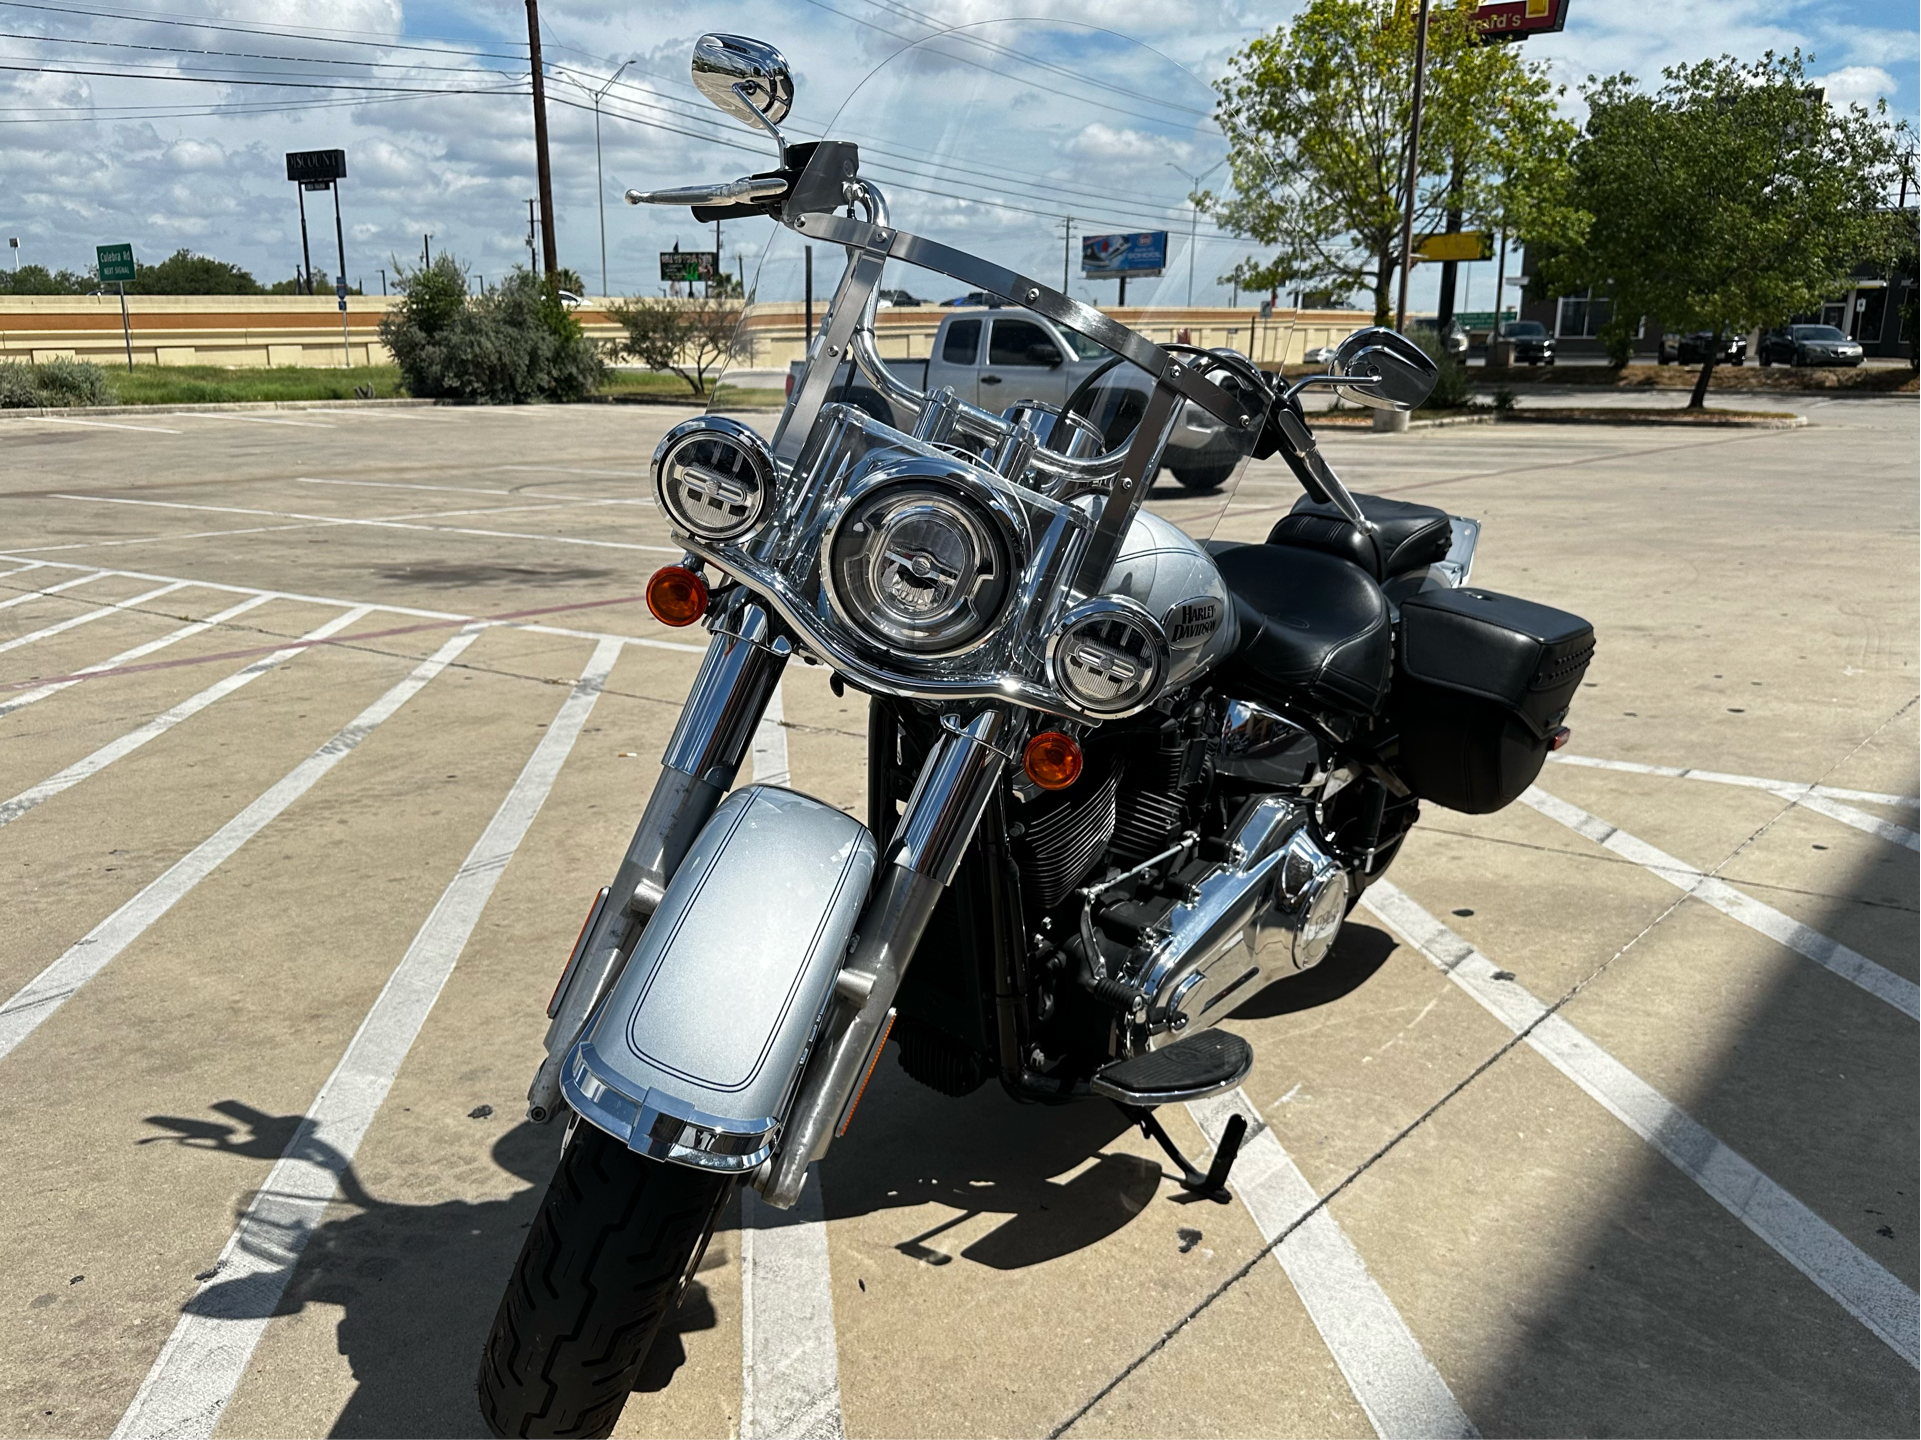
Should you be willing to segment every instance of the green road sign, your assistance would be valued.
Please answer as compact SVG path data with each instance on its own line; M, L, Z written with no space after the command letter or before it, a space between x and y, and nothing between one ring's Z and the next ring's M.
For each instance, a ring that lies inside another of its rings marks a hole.
M133 281L137 279L132 244L97 246L99 280L104 283Z

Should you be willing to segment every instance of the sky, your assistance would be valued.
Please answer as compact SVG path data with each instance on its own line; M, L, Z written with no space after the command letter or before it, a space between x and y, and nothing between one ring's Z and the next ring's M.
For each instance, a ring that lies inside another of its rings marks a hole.
M756 36L781 47L797 82L790 139L855 135L900 224L1047 279L1061 276L1063 216L1074 234L1166 228L1173 237L1167 277L1130 286L1130 302L1181 303L1191 271L1195 304L1227 304L1231 290L1216 280L1252 249L1191 214L1189 177L1221 156L1206 90L1241 44L1291 17L1296 0L546 0L541 8L560 260L601 291L600 195L605 197L606 287L613 293L659 293L657 251L713 247L713 232L680 211L625 206L622 191L736 177L773 166L771 143L704 104L686 76L693 41L708 28ZM430 244L486 278L527 260L528 197L535 195L524 4L498 0L0 0L0 235L20 238L20 261L83 270L98 244L131 242L143 262L186 248L242 264L264 282L291 276L301 259L295 188L284 179L285 150L344 148L349 172L340 189L348 277L375 292ZM1890 0L1571 0L1567 31L1527 42L1526 57L1547 64L1576 116L1585 77L1622 70L1653 81L1664 64L1801 47L1836 101L1881 99L1910 119L1921 109L1915 6ZM761 219L723 226L723 264L753 275L775 226ZM333 218L327 195L307 195L314 266L335 270ZM1494 289L1494 263L1467 267L1461 309L1486 309ZM768 276L799 274L790 235L768 255ZM1112 302L1114 283L1085 281L1074 264L1069 288L1079 297ZM1420 267L1413 306L1432 306L1437 267ZM918 275L899 282L935 300L946 280ZM598 173L593 93L601 88Z

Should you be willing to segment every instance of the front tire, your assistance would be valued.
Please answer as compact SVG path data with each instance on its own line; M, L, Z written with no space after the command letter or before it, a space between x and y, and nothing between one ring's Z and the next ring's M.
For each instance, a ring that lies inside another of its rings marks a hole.
M567 1141L557 1170L523 1247L484 1349L478 1385L481 1414L494 1434L503 1437L604 1437L610 1435L661 1325L671 1316L704 1248L729 1188L728 1178L646 1159L582 1121Z

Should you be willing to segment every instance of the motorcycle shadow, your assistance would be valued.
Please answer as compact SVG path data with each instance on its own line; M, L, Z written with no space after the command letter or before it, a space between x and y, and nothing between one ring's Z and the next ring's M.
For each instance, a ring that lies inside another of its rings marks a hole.
M504 1198L413 1204L389 1202L369 1192L354 1169L312 1136L300 1142L304 1153L340 1173L340 1194L328 1218L315 1228L269 1315L290 1317L318 1305L338 1308L337 1351L347 1359L357 1386L331 1427L333 1436L468 1436L486 1433L474 1395L481 1348L508 1276L558 1157L559 1131L522 1122L501 1133L486 1150L494 1165L527 1184ZM227 1121L153 1115L147 1122L168 1131L139 1142L168 1141L260 1160L276 1160L299 1130L302 1116L274 1116L230 1099L210 1107ZM635 1389L662 1390L686 1358L681 1333L714 1328L718 1321L705 1284L691 1282L670 1333L662 1332ZM231 1290L216 1279L182 1308L237 1320L250 1319L238 1279ZM435 1171L471 1172L481 1159L421 1161L421 1189L434 1184ZM732 1248L716 1244L701 1269L729 1262Z

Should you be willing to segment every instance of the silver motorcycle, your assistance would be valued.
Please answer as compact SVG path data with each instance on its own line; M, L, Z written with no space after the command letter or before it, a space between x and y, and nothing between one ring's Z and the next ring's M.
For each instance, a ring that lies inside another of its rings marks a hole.
M1323 371L1287 384L1234 348L1157 342L1038 280L896 226L855 140L786 141L793 82L777 49L739 36L705 35L695 49L693 81L719 108L774 137L779 167L734 181L627 197L734 220L758 216L847 261L771 437L721 412L677 424L654 451L655 496L686 555L648 583L649 607L668 624L703 623L712 638L630 847L589 914L548 1007L547 1057L530 1088L530 1119L567 1122L562 1159L500 1307L479 1374L483 1415L499 1435L608 1435L658 1329L674 1310L733 1185L792 1207L813 1165L848 1129L889 1040L909 1077L952 1097L994 1082L1019 1102L1116 1104L1165 1150L1183 1187L1221 1198L1246 1125L1236 1116L1204 1172L1177 1151L1155 1108L1230 1091L1250 1071L1251 1046L1217 1024L1267 985L1323 963L1356 899L1390 866L1425 801L1481 813L1514 800L1568 734L1562 722L1594 647L1591 626L1566 612L1469 587L1478 524L1430 507L1349 493L1318 448L1301 397L1322 387L1359 406L1408 410L1425 400L1437 372L1420 348L1382 327L1351 335ZM876 299L889 265L935 274L1043 317L1110 356L1062 405L1022 399L998 411L906 382L879 354ZM869 697L866 823L795 790L734 782L778 681L796 658ZM1260 539L1213 539L1239 478L1175 522L1143 507L1173 431L1190 422L1231 435L1244 462L1278 456L1304 493ZM853 371L912 427L896 429L840 397ZM1101 377L1125 365L1138 403L1117 426Z

